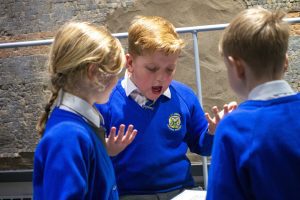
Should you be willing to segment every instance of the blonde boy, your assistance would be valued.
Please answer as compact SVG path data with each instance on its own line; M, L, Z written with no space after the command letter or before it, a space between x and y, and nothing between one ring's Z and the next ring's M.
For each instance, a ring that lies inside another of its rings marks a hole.
M241 12L230 24L226 29L220 42L220 50L226 65L230 84L235 93L245 100L237 109L223 119L217 128L212 157L212 164L210 169L207 199L237 200L242 199L300 199L300 169L300 119L298 114L300 110L300 94L293 91L287 82L282 79L288 64L286 52L287 53L289 34L288 26L282 19L285 14L279 11L273 12L260 8L253 8Z

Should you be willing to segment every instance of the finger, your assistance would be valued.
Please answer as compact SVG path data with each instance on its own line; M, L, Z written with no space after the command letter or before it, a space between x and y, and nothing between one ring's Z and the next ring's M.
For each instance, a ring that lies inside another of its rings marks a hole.
M212 119L208 113L205 113L205 116L208 122L208 130L209 134L213 135L214 134L215 124L214 120Z
M130 137L132 133L133 129L133 125L129 125L128 127L124 138L123 141L129 140Z
M116 134L116 127L111 127L110 132L108 136L108 138L114 138Z
M205 113L205 116L208 122L208 123L212 123L213 121L209 114L210 113Z
M110 132L108 136L107 140L109 143L114 142L116 133L116 128L114 127L113 126L110 130Z
M121 142L124 135L125 125L123 124L122 123L119 127L119 129L116 141L117 143Z
M238 105L236 105L232 107L232 111L233 110L237 109Z
M237 106L237 102L235 101L231 101L229 104L229 106Z
M228 114L229 110L229 108L228 104L224 104L223 109L223 115L224 115Z
M135 128L132 132L132 133L129 139L129 143L127 144L130 144L135 138L138 132Z
M213 113L215 117L216 122L217 121L220 121L219 110L215 105L212 109Z
M237 102L233 101L234 102L230 102L228 108L229 106L229 112L231 112L231 111L236 109L237 107Z

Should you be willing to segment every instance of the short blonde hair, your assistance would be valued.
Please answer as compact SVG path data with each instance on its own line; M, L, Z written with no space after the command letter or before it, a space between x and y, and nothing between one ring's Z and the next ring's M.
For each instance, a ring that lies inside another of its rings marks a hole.
M256 76L263 76L266 74L279 75L277 74L282 73L288 46L289 32L288 24L282 20L286 13L279 11L280 10L272 12L259 7L255 8L246 9L236 16L225 30L219 44L219 51L224 56L229 56L241 58L249 65Z
M107 84L105 82L110 81L110 77L119 74L125 63L125 57L123 49L119 40L112 36L110 32L104 27L99 27L89 23L83 22L69 22L64 25L58 30L51 48L49 56L48 66L51 78L51 96L45 107L45 111L42 115L36 127L40 135L43 134L50 110L58 95L59 89L67 89L72 91L75 88L80 84L80 80L87 76L88 67L92 64L97 66L99 70L98 72L102 79L99 81L99 87Z
M128 32L128 52L133 55L142 55L145 53L153 53L156 51L160 51L168 55L171 54L180 53L184 46L184 42L179 36L171 22L161 17L157 16L136 16L131 23Z

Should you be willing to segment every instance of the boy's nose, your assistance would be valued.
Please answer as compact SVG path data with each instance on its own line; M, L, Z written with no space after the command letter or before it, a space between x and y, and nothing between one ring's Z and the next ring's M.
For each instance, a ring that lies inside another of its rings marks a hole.
M167 77L163 74L159 74L158 76L157 74L156 80L159 82L163 82L166 78Z

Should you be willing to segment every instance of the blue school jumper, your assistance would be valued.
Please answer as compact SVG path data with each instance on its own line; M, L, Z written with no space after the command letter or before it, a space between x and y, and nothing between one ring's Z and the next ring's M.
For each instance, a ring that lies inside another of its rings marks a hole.
M212 164L210 168L207 199L237 200L246 199L267 200L265 199L280 200L286 199L291 200L300 200L300 119L299 115L300 111L300 94L297 94L270 100L248 100L241 104L238 108L223 119L220 123L216 131L212 159Z
M210 155L213 141L213 137L207 133L208 125L203 111L196 96L192 90L181 83L174 81L170 84L171 99L161 95L156 101L152 108L148 107L142 107L130 97L127 97L120 80L112 93L109 102L104 105L97 105L104 118L107 131L113 126L118 128L121 123L127 125L133 124L138 133L135 139L123 152L112 158L116 174L118 188L121 195L128 194L151 194L170 191L187 187L192 187L194 183L191 173L190 162L186 154L189 147L191 152L203 155Z
M52 113L47 123L46 130L35 152L33 184L34 190L34 199L82 199L115 200L119 199L115 179L112 163L100 138L91 126L80 116L71 112L55 108Z

